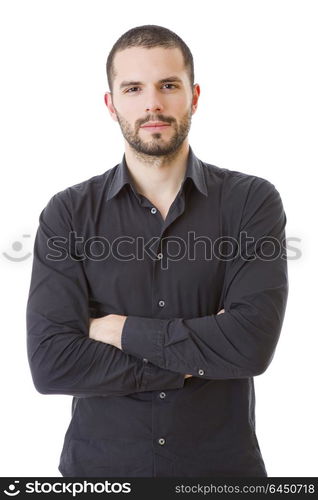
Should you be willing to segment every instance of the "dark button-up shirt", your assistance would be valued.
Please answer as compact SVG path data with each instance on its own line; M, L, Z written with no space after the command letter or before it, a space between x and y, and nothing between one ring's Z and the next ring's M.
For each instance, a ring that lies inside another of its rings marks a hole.
M219 167L200 161L190 147L185 177L165 219L149 199L137 192L124 157L121 163L103 173L56 193L41 212L35 241L32 273L27 309L27 339L28 357L34 384L39 393L72 395L72 417L65 437L58 468L63 476L159 477L168 476L267 476L255 430L255 399L253 377L263 373L272 359L284 318L288 289L285 231L286 218L279 193L271 182L260 177ZM128 315L122 331L122 349L89 338L89 318L109 314ZM216 315L224 307L225 313Z

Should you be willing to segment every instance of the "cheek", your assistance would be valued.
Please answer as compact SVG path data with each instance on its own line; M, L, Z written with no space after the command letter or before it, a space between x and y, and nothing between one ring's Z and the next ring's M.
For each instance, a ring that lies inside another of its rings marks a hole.
M167 111L168 111L175 115L180 117L184 115L185 111L191 107L192 101L188 99L183 95L183 96L179 95L181 96L174 96L174 99L167 100L166 103Z
M137 120L139 120L145 117L147 113L143 113L143 109L141 107L134 103L130 104L132 105L127 106L127 105L122 109L122 113L121 113L126 122L128 123L131 128L135 129Z
M138 110L140 115L140 108L141 110L140 101L138 104L137 100L132 97L128 98L124 97L116 96L115 103L116 109L120 116L129 121L130 122L134 120L137 115L138 118Z

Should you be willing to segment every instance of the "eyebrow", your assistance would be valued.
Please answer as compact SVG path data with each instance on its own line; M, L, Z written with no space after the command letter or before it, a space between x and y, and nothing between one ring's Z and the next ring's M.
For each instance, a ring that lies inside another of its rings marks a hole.
M164 78L158 81L158 83L175 82L183 83L182 82L182 81L179 77L175 76L169 76L171 77ZM120 83L120 88L123 88L129 86L135 86L144 84L140 81L124 81Z

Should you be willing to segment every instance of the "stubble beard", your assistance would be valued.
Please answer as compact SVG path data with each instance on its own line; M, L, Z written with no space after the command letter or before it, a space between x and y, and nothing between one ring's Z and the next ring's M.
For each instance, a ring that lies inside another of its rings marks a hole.
M161 121L169 123L174 129L174 133L169 140L163 140L161 132L151 134L152 139L148 141L143 141L139 134L140 126L147 122L145 119L141 120L137 120L134 130L124 117L115 110L118 121L123 135L126 140L135 151L137 155L145 158L148 157L171 157L175 155L181 147L189 132L191 126L192 108L189 108L178 124L174 118L161 115L152 116L147 118L147 121Z

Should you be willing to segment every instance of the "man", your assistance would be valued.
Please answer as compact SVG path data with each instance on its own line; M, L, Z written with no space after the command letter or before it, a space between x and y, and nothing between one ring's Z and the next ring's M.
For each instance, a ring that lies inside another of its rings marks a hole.
M194 83L193 60L189 48L174 32L155 24L132 28L120 37L107 58L107 74L110 91L105 94L105 102L112 118L119 123L125 142L125 152L121 163L103 173L55 194L41 213L35 242L32 275L27 310L28 357L35 387L42 394L72 394L72 418L65 437L59 468L63 476L159 477L168 476L268 476L255 432L255 399L253 377L263 373L272 359L282 326L288 291L287 265L284 250L286 217L279 193L267 179L214 166L199 160L189 145L188 135L192 116L198 107L200 87Z

